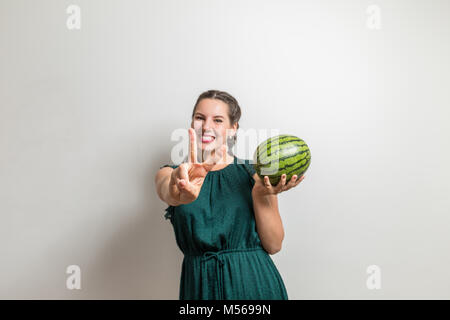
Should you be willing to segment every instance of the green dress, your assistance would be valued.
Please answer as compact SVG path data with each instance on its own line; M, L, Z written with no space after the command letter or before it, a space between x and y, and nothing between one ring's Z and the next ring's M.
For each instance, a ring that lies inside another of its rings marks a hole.
M182 264L179 294L179 300L256 300L261 299L276 300L287 300L288 296L284 283L273 261L267 252L262 247L256 228L251 191L255 182L252 176L255 171L249 161L239 159L235 156L233 162L222 169L208 172L203 183L201 190L197 199L191 203L177 206L170 206L166 208L165 218L170 220L173 227L177 244L184 255ZM163 165L174 168L178 165Z

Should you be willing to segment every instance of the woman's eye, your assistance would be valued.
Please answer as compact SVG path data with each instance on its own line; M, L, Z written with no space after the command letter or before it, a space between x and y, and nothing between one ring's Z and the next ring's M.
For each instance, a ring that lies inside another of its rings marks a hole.
M203 120L203 118L201 117L195 117L196 120ZM223 121L219 119L214 120L220 123L224 122Z

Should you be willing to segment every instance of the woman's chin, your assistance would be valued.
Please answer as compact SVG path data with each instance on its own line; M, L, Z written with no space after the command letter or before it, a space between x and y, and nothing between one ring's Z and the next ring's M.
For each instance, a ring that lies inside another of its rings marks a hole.
M217 149L217 148L216 144L212 143L210 143L206 144L202 143L201 148L202 151L206 151L210 152Z
M202 150L206 151L208 151L206 150L211 151L215 149L215 146L213 145L207 145L203 144L201 147Z

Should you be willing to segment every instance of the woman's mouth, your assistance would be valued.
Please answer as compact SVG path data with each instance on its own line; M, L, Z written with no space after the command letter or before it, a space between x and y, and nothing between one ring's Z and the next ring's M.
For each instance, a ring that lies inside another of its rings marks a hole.
M215 137L211 136L202 136L202 143L206 143L204 144L210 143L215 140Z

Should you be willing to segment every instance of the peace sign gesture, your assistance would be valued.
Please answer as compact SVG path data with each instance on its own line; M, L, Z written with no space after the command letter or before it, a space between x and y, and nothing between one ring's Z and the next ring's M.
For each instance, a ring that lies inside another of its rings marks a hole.
M207 173L221 160L225 162L227 150L227 146L223 145L217 150L215 150L214 158L208 162L198 163L197 152L198 148L195 130L193 128L189 128L189 155L188 162L180 164L177 168L173 170L169 184L169 191L171 196L181 204L187 204L192 202L197 199Z

